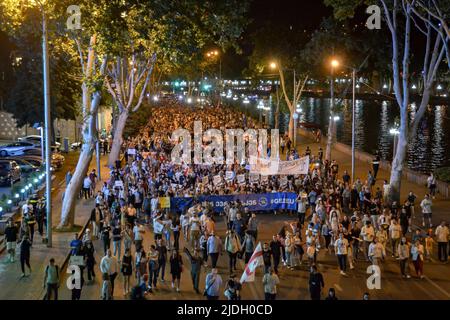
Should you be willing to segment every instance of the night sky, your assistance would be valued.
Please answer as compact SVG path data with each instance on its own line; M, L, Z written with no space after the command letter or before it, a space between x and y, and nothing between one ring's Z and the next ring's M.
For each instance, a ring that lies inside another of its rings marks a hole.
M223 59L223 72L225 77L240 77L242 70L246 67L248 62L247 57L251 54L252 46L249 36L256 30L262 26L269 20L286 28L286 31L295 32L306 32L311 33L317 28L324 17L331 16L333 12L331 7L325 6L321 0L253 0L250 5L250 9L247 15L251 22L246 29L243 35L240 44L243 51L242 55L237 55L232 52L227 52Z

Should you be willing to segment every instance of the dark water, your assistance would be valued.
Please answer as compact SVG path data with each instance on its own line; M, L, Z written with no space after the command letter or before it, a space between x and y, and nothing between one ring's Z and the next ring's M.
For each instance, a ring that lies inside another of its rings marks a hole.
M407 164L410 169L427 173L437 168L450 165L450 111L448 105L435 105L428 108L421 122L417 133L408 146ZM356 130L356 148L374 154L378 149L383 159L392 160L394 138L389 132L399 115L399 110L395 103L390 101L379 102L375 101L357 100L355 111L356 122L355 126ZM308 122L318 124L321 128L322 132L326 134L329 120L330 99L304 98L301 102L300 122ZM352 104L350 100L343 102L342 110L338 114L340 118L337 127L337 138L339 142L351 145L352 127ZM255 116L259 117L259 111L256 107L258 103L253 101L243 108ZM280 119L280 132L284 132L288 126L289 118L288 114L281 114ZM270 111L266 111L270 126L274 125L273 105ZM415 108L414 103L410 107L410 121L414 120Z

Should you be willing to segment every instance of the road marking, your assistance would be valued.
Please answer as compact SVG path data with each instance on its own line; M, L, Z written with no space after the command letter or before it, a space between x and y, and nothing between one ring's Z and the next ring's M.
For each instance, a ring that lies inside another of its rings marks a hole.
M336 288L339 292L343 292L343 290L341 286L337 284L334 284L334 288Z
M426 276L424 276L424 280L425 279L437 289L442 293L448 298L450 299L450 294L444 289L437 284Z

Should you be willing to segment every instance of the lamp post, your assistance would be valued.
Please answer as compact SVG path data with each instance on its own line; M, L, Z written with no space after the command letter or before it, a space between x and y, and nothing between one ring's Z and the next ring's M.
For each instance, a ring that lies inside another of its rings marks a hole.
M351 180L353 184L355 177L355 139L356 141L355 132L355 117L356 97L355 99L356 93L356 69L352 67L342 64L338 60L334 59L331 61L332 71L332 75L334 69L341 65L344 67L352 70L352 140L351 163ZM331 83L332 93L332 107L334 107L333 90L334 86L333 85L334 80L332 78L332 85Z
M219 88L220 86L219 93L219 104L221 104L221 97L220 92L224 91L223 90L222 79L222 74L221 76L222 71L221 62L221 57L218 50L212 50L205 55L210 58L219 57L219 86L216 87Z
M294 112L293 116L294 122L294 134L293 141L294 147L296 150L297 142L297 120L299 116L297 112Z
M45 115L44 119L45 139L45 161L46 183L46 212L47 224L46 228L47 236L47 247L52 247L52 221L51 198L51 130L50 125L51 121L50 108L50 89L49 66L48 50L47 27L47 21L45 11L41 1L36 0L36 1L40 7L42 15L42 40L43 62L43 71L44 93L44 103Z

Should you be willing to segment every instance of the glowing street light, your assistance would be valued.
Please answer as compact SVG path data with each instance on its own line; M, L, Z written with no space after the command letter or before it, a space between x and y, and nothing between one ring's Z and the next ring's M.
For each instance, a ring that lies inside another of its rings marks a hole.
M153 98L153 99L155 102L159 100L158 96L156 94Z
M187 100L187 103L190 104L192 103L192 99L190 96Z
M339 121L340 119L340 117L338 116L334 116L333 119L335 122Z
M393 135L397 135L399 134L399 130L396 128L391 128L389 131L390 134Z
M331 67L335 68L339 67L340 64L338 60L336 59L332 59L330 63L331 65Z
M275 62L271 62L270 64L270 68L272 69L276 69L277 68L277 64Z

